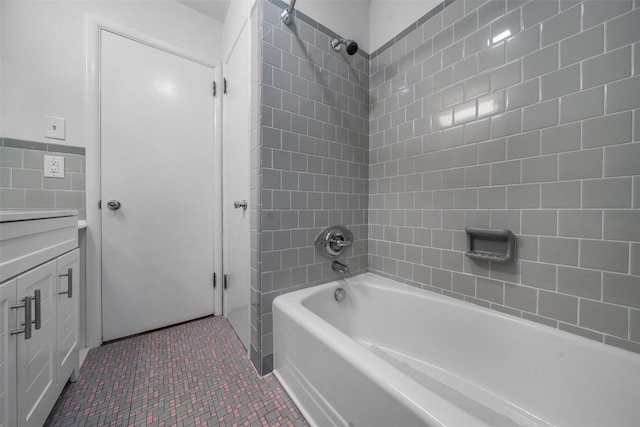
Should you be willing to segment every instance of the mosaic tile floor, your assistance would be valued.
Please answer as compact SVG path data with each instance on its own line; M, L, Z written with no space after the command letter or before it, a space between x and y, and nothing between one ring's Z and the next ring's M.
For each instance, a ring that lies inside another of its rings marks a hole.
M244 349L227 320L220 317L210 317L110 343L90 351L77 381L67 385L46 422L46 426L273 426L307 426L306 422L275 377L259 378L247 358Z

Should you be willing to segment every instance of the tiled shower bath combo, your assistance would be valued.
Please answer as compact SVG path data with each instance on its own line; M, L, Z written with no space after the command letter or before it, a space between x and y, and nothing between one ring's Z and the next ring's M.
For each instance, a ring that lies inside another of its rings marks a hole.
M640 354L639 200L640 148L638 141L640 4L629 1L456 1L444 3L370 56L369 105L369 194L368 268L371 272L293 293L274 300L274 372L312 425L634 425L640 414L637 409ZM316 68L316 81L326 65ZM263 51L263 62L272 60Z
M640 10L638 1L572 1L458 0L444 2L371 55L361 52L352 57L330 51L331 30L296 11L295 26L285 27L278 16L285 3L264 0L261 51L255 53L262 75L260 106L261 137L254 138L255 164L252 174L260 204L254 212L253 297L254 302L252 359L260 372L267 373L272 365L272 300L277 295L335 279L328 260L313 258L311 244L325 225L338 223L353 228L358 246L352 272L368 270L399 281L640 353L640 129ZM517 262L505 265L467 258L465 228L509 229L517 236ZM370 121L361 124L365 110Z

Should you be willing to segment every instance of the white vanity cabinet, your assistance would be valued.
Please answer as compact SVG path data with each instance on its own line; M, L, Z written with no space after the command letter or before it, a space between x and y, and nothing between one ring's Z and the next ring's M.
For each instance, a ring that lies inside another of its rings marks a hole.
M30 214L0 212L0 349L0 427L38 427L43 424L69 378L75 379L78 368L78 301L77 294L79 271L79 252L77 248L77 217L74 211L68 212L41 212Z

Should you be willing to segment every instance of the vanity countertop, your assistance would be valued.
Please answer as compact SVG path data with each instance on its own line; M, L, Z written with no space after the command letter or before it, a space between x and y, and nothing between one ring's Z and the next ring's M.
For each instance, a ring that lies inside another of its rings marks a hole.
M5 222L22 221L29 220L64 217L77 215L79 213L75 210L41 210L37 211L31 210L16 210L14 211L0 211L0 223Z

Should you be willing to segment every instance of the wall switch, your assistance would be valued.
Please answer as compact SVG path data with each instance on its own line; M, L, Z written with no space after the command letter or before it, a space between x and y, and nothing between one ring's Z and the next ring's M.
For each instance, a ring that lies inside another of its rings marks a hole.
M44 155L44 177L59 178L64 178L64 157L58 156L52 156Z
M60 118L49 116L45 116L44 121L44 137L53 139L66 140L65 131L65 127L66 127L64 118Z

